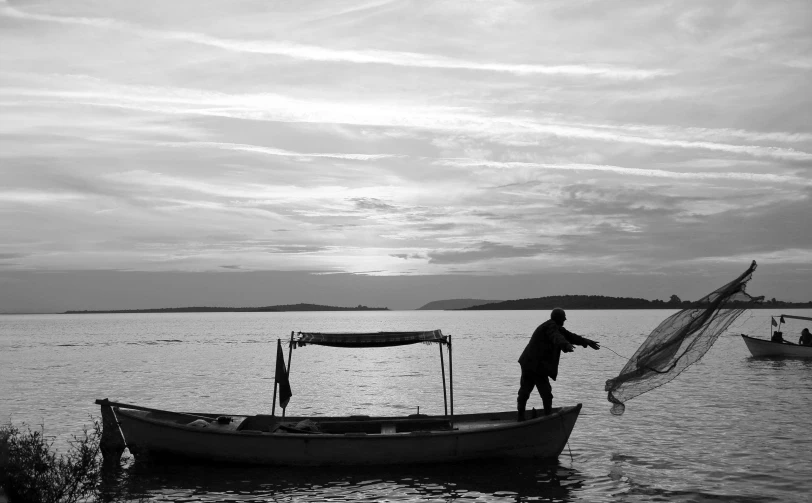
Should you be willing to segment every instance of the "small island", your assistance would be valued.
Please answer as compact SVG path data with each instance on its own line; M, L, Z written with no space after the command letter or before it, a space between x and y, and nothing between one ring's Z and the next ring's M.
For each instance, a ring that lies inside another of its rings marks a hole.
M603 310L616 309L682 309L707 306L695 301L682 300L677 296L673 294L668 301L658 300L648 300L640 298L614 297L591 295L565 295L511 300L479 305L462 308L461 310L544 310L559 307L565 309ZM791 302L779 301L774 298L760 302L733 302L726 306L730 308L764 309L793 308L807 309L812 308L812 302Z
M115 313L119 314L124 313L191 313L214 312L284 312L307 311L388 311L388 307L369 307L361 305L354 307L339 307L302 303L290 305L282 305L259 307L190 307L123 310L101 310L67 311L63 314L96 314Z
M420 310L459 310L482 305L503 302L498 300L466 299L450 299L446 300L439 300L430 302L417 309Z

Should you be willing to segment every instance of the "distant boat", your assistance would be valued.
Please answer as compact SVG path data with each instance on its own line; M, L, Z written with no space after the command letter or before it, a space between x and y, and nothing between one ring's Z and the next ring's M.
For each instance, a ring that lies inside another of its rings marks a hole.
M770 340L756 338L741 334L744 341L749 350L754 357L781 357L812 358L812 346L803 346L790 341L786 341L781 342ZM783 335L780 329L787 319L804 320L812 322L812 318L800 316L781 314L777 323L774 316L771 321L771 340L775 334ZM777 327L774 333L772 327Z
M549 459L558 457L565 447L581 409L581 404L556 409L548 416L541 415L519 422L515 411L455 415L453 411L453 378L451 372L451 338L437 330L424 332L397 332L352 334L299 333L297 339L291 334L291 348L312 345L363 348L422 343L440 345L444 398L446 393L443 345L448 349L451 412L440 415L419 414L390 417L353 416L341 417L332 416L290 417L267 415L194 414L168 411L96 399L101 408L103 421L102 447L106 459L118 459L126 446L135 457L176 457L203 461L271 465L306 466L379 465L456 462L479 459L530 458ZM283 391L288 377L279 341L277 347L276 378L280 385L280 404L286 404L291 395ZM274 384L274 410L277 388Z

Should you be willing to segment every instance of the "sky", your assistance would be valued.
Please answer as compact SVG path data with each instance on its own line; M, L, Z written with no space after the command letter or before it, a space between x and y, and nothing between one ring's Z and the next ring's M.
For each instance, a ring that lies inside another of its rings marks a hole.
M431 1L229 1L0 0L0 312L56 312L72 309L132 309L204 305L259 306L302 302L414 309L430 301L452 298L512 299L571 294L696 299L736 277L755 259L759 265L749 293L791 301L812 301L812 5L809 1Z

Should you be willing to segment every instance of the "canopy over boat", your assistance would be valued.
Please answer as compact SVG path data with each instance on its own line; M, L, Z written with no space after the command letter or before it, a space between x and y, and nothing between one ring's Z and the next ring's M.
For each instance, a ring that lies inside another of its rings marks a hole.
M449 338L443 335L439 329L432 331L396 332L356 333L334 333L298 332L298 338L292 336L291 343L294 348L303 347L309 344L336 347L361 348L368 347L387 347L423 343L429 344L434 343L449 345Z
M786 319L812 321L812 317L807 317L794 315L782 314L778 317L778 321L776 321L776 316L771 316L771 341L775 334L782 335L781 330L781 326L786 323Z
M292 349L315 345L342 348L375 348L400 346L420 343L429 345L438 344L440 351L440 364L441 368L444 403L444 415L449 417L449 393L450 395L450 415L453 422L453 376L451 336L444 335L441 330L431 330L427 331L398 331L362 332L290 332L288 365L285 367L284 356L281 348L282 340L278 339L278 343L272 416L275 412L277 389L279 390L280 405L283 409L283 418L289 400L292 395L289 378ZM449 383L447 392L446 384L443 345L447 348L448 353Z
M780 314L781 323L785 323L784 319L796 319L801 320L812 321L812 317L808 317L793 315L782 314L781 316ZM775 318L774 316L773 319Z

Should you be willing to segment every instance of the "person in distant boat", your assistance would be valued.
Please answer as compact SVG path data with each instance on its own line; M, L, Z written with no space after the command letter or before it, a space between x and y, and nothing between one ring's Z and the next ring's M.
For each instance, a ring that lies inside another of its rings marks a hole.
M775 331L772 336L771 339L772 342L780 343L784 343L783 335L781 331Z
M537 327L518 361L521 367L521 377L517 400L518 420L523 421L527 402L534 387L537 388L542 399L545 415L551 414L553 395L549 379L556 380L561 352L572 352L575 344L585 347L590 347L596 350L600 349L599 343L568 331L563 326L566 319L565 311L560 308L554 308L551 313L550 319Z
M808 328L804 328L801 333L801 335L799 339L799 344L805 346L812 346L812 332L811 334Z

